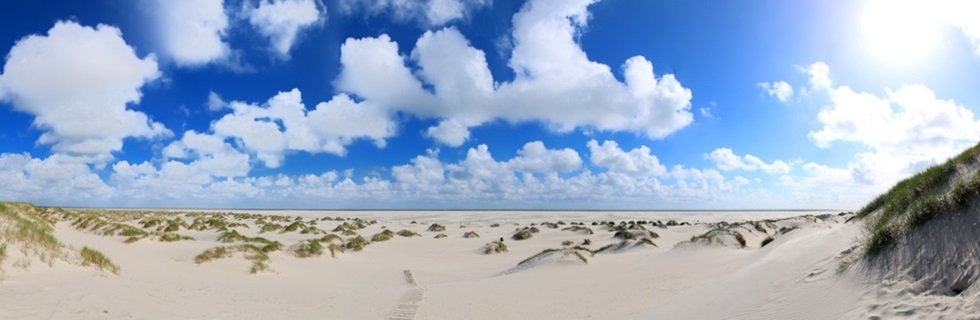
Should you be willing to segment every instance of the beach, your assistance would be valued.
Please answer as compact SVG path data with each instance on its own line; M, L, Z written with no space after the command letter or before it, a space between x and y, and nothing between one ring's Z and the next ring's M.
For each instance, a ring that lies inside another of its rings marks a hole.
M34 250L18 250L16 242L7 246L3 267L0 314L4 319L178 319L260 319L267 318L324 319L595 319L852 318L869 314L860 304L864 290L859 278L839 275L842 253L853 248L861 230L858 224L845 222L853 213L809 211L632 212L616 211L231 211L55 209L36 208L12 204L6 210L34 211L53 222L53 234L64 247L62 256L45 259ZM84 264L71 253L83 247L99 250L119 269L115 271ZM231 249L228 255L205 260L202 253L220 246ZM346 247L358 235L368 241L362 248ZM264 248L266 243L280 243L262 254L240 247ZM310 240L320 243L320 253L309 249ZM523 230L532 236L521 241L515 236Z

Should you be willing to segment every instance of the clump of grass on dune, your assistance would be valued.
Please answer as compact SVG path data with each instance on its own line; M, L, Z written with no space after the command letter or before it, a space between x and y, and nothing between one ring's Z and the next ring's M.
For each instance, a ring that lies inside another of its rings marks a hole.
M19 243L25 254L30 250L37 254L42 261L52 265L55 258L63 257L64 255L61 250L63 246L53 234L54 229L51 223L38 216L39 209L31 204L19 203L0 203L0 237L4 243Z
M300 242L297 247L294 253L298 257L303 258L321 256L324 252L324 248L322 244L319 239L313 239L309 240L305 240Z
M285 228L281 225L276 223L268 223L261 226L260 229L259 233L274 232L276 232L284 229Z
M434 223L428 227L427 231L434 232L442 232L446 231L446 227L437 223Z
M579 232L583 232L590 235L595 233L594 232L591 228L590 228L577 225L572 225L574 226L567 227L560 230L564 231Z
M118 275L121 269L102 253L86 246L82 248L80 255L83 266L94 266L102 270L109 271Z
M356 237L349 239L345 245L346 249L352 250L356 252L361 251L371 242L361 236L356 236Z
M207 262L218 259L227 258L231 256L232 252L227 246L219 246L209 249L208 249L201 253L196 255L194 259L195 263L199 264Z
M417 237L415 236L421 237L421 235L415 232L410 230L405 229L398 232L397 235L404 237Z
M774 238L770 236L762 240L760 247L764 247L765 246L775 240L774 239Z
M263 271L268 270L269 257L266 251L261 247L251 244L242 244L233 246L220 246L205 250L194 258L195 263L200 264L214 260L227 258L231 257L233 253L240 252L244 254L244 258L252 262L249 272L253 274Z
M193 241L196 240L192 237L184 235L182 235L174 233L165 233L161 235L160 236L159 241L164 242L188 241Z
M590 257L594 256L595 252L587 248L580 246L563 245L561 248L552 248L546 249L518 263L518 266L523 265L536 259L543 256L555 253L560 253L564 256L573 256L575 257L584 263L588 264L588 260L583 253L587 253Z
M442 233L438 234L433 238L437 239L446 238L448 237L446 234Z
M385 229L381 232L374 235L371 239L372 242L381 242L389 240L393 238L395 234L395 233L390 230Z
M495 241L488 243L484 248L484 254L488 254L486 255L498 253L508 252L508 247L503 242L499 241Z
M899 182L888 191L880 195L863 207L857 214L857 218L865 220L864 257L871 257L891 247L910 230L944 214L955 212L965 209L980 193L980 171L974 172L970 175L957 179L955 175L957 167L976 162L980 154L980 143L944 163L931 167L916 175Z
M527 230L521 230L512 235L512 239L515 240L524 240L529 239L533 236L531 232Z
M480 237L479 234L474 231L469 231L465 233L464 233L463 237L466 238L478 238Z

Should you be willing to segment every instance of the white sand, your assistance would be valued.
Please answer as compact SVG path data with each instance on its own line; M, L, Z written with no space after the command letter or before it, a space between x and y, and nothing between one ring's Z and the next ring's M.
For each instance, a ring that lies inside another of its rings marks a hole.
M0 285L0 319L384 319L388 318L445 319L820 319L868 317L872 300L865 277L837 273L841 253L854 245L862 227L835 214L828 220L797 218L777 222L778 227L799 226L797 230L780 235L777 228L767 228L765 235L749 226L740 229L748 246L739 249L730 238L727 245L676 245L712 229L708 223L662 228L645 225L661 237L652 240L660 247L642 246L616 253L598 253L586 263L560 254L513 269L519 262L547 248L560 248L562 241L592 239L592 250L618 241L605 227L591 225L592 221L667 220L703 222L758 220L824 212L746 212L670 213L619 212L376 212L248 211L254 213L299 216L305 219L340 216L379 220L358 233L368 238L386 228L395 231L406 229L420 233L423 237L399 238L371 244L362 251L300 259L286 251L271 252L270 271L249 275L249 264L241 255L196 265L193 256L220 244L214 231L178 231L197 241L162 242L146 239L127 245L120 236L105 237L75 229L66 221L56 225L56 236L68 246L97 248L122 268L119 276L57 260L52 267L36 261L28 267L15 267L18 252L1 264L7 275ZM259 234L254 227L237 229L247 236L261 236L282 242L287 248L301 240L321 237L308 234L274 232ZM581 222L596 233L592 235L549 228L540 222ZM537 222L541 232L522 242L510 239L515 230ZM502 237L510 252L484 256L483 245ZM434 221L446 226L448 238L436 239L425 229ZM331 231L339 221L319 221L318 228ZM766 235L776 235L774 242L759 248ZM467 231L476 231L481 237L469 239L461 237ZM416 285L407 282L404 270L410 270Z

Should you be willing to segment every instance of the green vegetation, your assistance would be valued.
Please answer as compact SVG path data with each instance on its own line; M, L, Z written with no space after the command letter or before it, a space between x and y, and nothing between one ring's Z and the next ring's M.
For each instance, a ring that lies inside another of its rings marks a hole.
M507 245L500 241L494 241L487 244L484 249L484 254L488 254L486 255L498 253L508 252L508 250Z
M534 235L528 230L521 230L512 235L512 239L515 240L525 240L530 238Z
M356 252L361 251L367 246L371 243L366 239L361 236L357 236L349 240L345 245L346 249L352 250Z
M773 241L774 241L774 237L773 239L770 235L769 237L766 237L761 243L760 247L764 247L765 246Z
M232 246L221 246L209 249L194 257L195 263L199 264L218 259L229 258L234 252L240 252L244 254L245 259L251 261L252 265L249 271L253 274L268 270L268 265L269 257L267 253L263 248L250 244L243 244Z
M429 226L427 230L431 232L444 232L446 229L446 227L437 223L433 223L433 224Z
M82 248L80 255L83 266L93 266L97 267L101 270L109 271L115 274L119 274L120 268L101 252L92 249L86 246Z
M395 233L391 231L386 229L386 230L374 235L371 240L373 242L380 242L389 240L393 238L395 234Z
M779 233L781 234L785 234L790 232L799 228L800 227L793 226L795 227L783 227L779 229Z
M590 235L594 234L593 230L590 228L577 225L572 226L561 229L563 231L580 232L580 231Z
M573 256L577 258L584 263L588 264L588 260L583 253L588 253L590 257L595 255L596 252L594 252L590 249L579 246L564 245L560 248L552 248L546 249L518 263L518 266L522 265L541 257L551 254L555 254L560 253L564 256Z
M397 231L397 235L404 237L414 237L416 236L421 237L421 235L413 231L405 229L402 230L398 232Z
M223 246L219 246L207 250L197 255L194 259L195 263L199 264L210 261L218 259L226 258L230 257L232 253L229 249L229 247Z
M313 239L309 240L304 240L299 243L294 253L298 257L303 258L321 256L324 252L324 247L319 239Z
M464 233L463 237L466 238L479 238L480 236L474 231L467 231L469 232Z
M159 241L164 242L168 242L185 241L187 240L192 241L196 240L194 238L189 236L181 235L174 233L165 233L160 236Z
M910 230L944 214L955 212L965 209L980 193L980 170L969 175L955 180L956 168L975 162L980 153L980 143L945 163L931 167L916 175L899 182L887 192L880 195L865 206L857 214L857 218L865 220L864 252L866 257L873 256L891 247Z
M433 238L437 239L449 237L446 234L442 233L438 234Z

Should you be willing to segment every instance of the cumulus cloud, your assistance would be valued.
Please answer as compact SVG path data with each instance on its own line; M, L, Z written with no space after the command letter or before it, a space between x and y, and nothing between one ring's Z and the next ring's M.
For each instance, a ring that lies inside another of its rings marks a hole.
M652 63L642 56L631 57L622 66L623 82L617 80L609 66L589 60L576 40L580 28L587 26L589 1L548 2L531 0L514 16L513 47L509 64L517 76L512 82L496 82L490 73L483 51L472 47L467 39L455 28L428 31L419 38L409 58L420 68L415 72L406 66L406 58L399 55L398 45L385 34L375 38L348 39L341 48L342 72L334 84L339 90L355 95L389 110L440 120L440 124L424 131L425 135L450 146L459 146L469 137L469 128L501 119L513 123L538 122L557 132L567 132L579 128L640 133L652 139L661 139L689 125L694 119L690 109L691 91L680 84L672 74L655 75Z
M773 83L763 82L756 85L761 88L771 97L775 97L781 102L786 102L790 100L793 95L793 87L785 81L778 81Z
M272 48L280 57L288 59L290 51L302 31L322 24L325 19L326 7L312 0L261 0L256 7L245 3L243 11L251 25L263 36L269 39Z
M103 182L97 174L93 173L88 165L74 161L67 156L56 154L44 159L33 158L30 154L26 153L19 154L5 153L0 155L0 199L16 199L20 201L33 201L41 203L57 203L63 205L82 204L111 195L114 191Z
M557 172L569 172L579 169L582 165L582 161L578 154L575 150L568 148L557 150L553 150L547 149L541 141L534 141L526 144L517 152L518 156L507 162L515 170L526 172L548 173Z
M766 173L775 175L788 173L792 166L781 160L776 160L771 163L767 163L755 156L748 154L744 156L737 156L730 148L719 148L709 153L702 156L713 163L720 169L724 171L740 170L751 171L761 170Z
M74 22L58 22L44 35L30 35L18 41L10 50L0 80L6 92L5 100L10 101L15 109L35 116L33 125L44 131L38 141L42 144L51 144L54 151L71 155L90 158L92 162L104 162L112 158L111 152L120 151L126 138L152 138L168 136L172 134L163 124L150 120L146 114L128 109L127 104L139 103L141 96L140 88L161 76L154 56L140 58L123 39L120 31L114 27L102 25L93 28L80 25Z
M340 10L346 14L351 14L363 12L370 16L379 15L387 15L399 21L410 21L432 26L437 26L446 24L456 20L464 19L480 9L491 5L491 0L423 0L419 1L407 0L340 0L339 4Z
M615 141L607 140L600 145L596 140L591 140L587 143L590 153L590 160L595 165L613 172L625 174L645 176L658 176L666 173L666 167L661 164L656 156L651 154L651 150L647 146L642 146L633 149L628 152L621 149Z
M155 21L155 28L163 53L179 65L193 67L224 60L231 54L231 50L224 38L229 27L229 18L225 10L222 0L153 0L152 10Z
M929 88L922 84L903 85L896 89L884 88L884 94L857 91L845 85L834 86L829 76L830 70L826 63L818 62L800 70L810 75L810 87L820 88L819 93L826 93L829 103L816 115L821 127L808 133L809 138L820 148L830 148L837 144L850 143L863 147L846 166L836 168L810 162L803 166L804 176L783 175L778 182L795 192L798 198L808 198L805 193L814 193L809 197L825 201L837 201L857 206L890 187L899 180L921 171L932 165L943 162L980 140L980 123L970 109L952 100L941 99Z
M808 91L804 91L804 93L808 94L813 91L817 91L829 89L832 87L832 82L830 78L830 68L826 63L818 61L808 66L796 66L797 70L807 75L808 75L809 89Z
M264 163L266 167L275 168L281 166L286 154L295 151L314 153L325 152L341 156L346 155L346 146L361 138L372 140L379 147L384 147L387 139L395 134L396 125L386 111L376 107L370 103L357 103L345 94L336 95L330 101L318 103L313 110L308 111L302 100L301 93L297 88L287 92L280 92L261 105L235 101L226 104L231 111L212 123L212 133L207 133L221 141L229 139ZM171 149L165 149L164 155L178 157L181 146L177 145Z
M606 172L594 173L583 167L580 156L572 149L549 149L540 141L530 141L511 159L495 159L486 144L468 149L464 158L454 162L441 161L438 150L429 150L404 164L389 167L390 176L372 176L357 178L349 171L326 171L318 174L247 176L251 156L240 151L225 139L212 135L188 131L183 138L164 148L165 158L160 161L133 163L121 160L112 165L104 181L86 165L60 155L38 160L27 154L0 154L0 197L54 204L103 205L122 204L172 206L178 199L181 206L200 207L298 207L349 206L353 208L374 207L430 207L436 203L449 207L494 207L533 204L546 208L637 208L690 206L694 199L700 207L731 200L749 180L739 176L729 178L714 170L675 166L670 170L665 169L644 146L625 153L610 141L604 142L602 146L632 160L611 161Z

